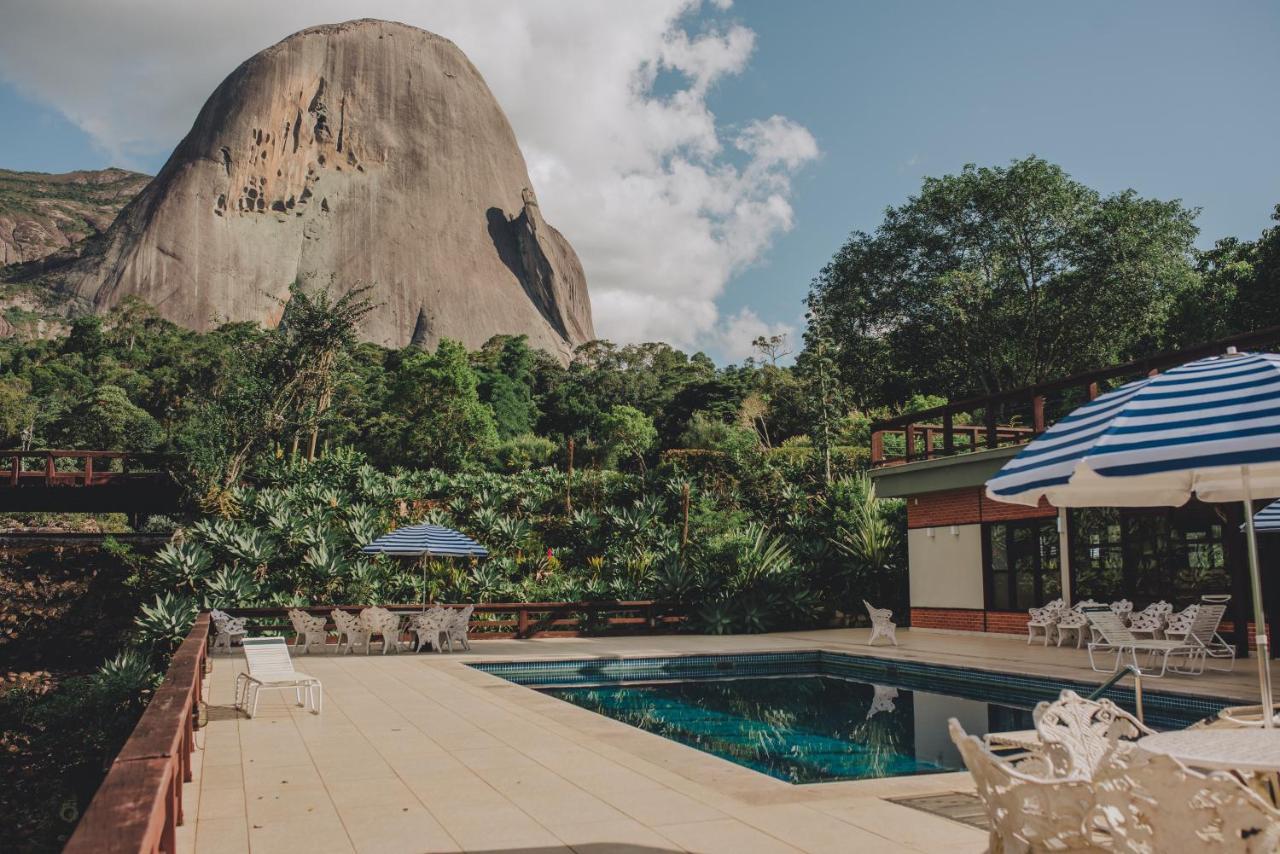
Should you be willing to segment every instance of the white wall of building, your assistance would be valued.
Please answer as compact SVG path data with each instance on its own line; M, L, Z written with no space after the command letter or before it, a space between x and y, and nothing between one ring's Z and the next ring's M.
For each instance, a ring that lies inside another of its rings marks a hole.
M909 529L907 539L909 564L910 604L915 607L983 609L984 604L981 524L953 526L946 527Z

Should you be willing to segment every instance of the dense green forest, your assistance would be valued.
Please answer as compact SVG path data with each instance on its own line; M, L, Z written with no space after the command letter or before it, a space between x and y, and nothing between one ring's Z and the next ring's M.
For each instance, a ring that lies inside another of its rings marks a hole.
M992 392L1280 322L1280 223L1253 239L1227 239L1198 251L1194 209L1127 191L1107 196L1075 182L1061 169L1035 157L929 180L870 233L855 232L810 284L804 340L759 339L755 358L727 367L663 344L586 343L566 366L514 336L496 336L475 352L447 340L432 351L358 343L355 332L376 291L339 281L295 283L277 329L235 322L202 334L175 327L138 302L74 321L64 338L0 340L0 447L113 449L172 453L188 499L146 527L173 537L153 554L112 543L92 561L64 556L45 562L7 557L0 573L9 602L0 612L0 651L9 686L0 697L0 778L25 781L24 798L0 804L20 831L47 843L66 834L176 643L200 606L418 602L424 593L419 568L392 559L362 557L359 546L398 524L429 520L461 528L491 548L489 561L429 566L426 596L437 600L483 602L653 598L687 614L690 631L731 632L846 624L860 617L862 598L903 611L905 604L904 518L901 502L877 501L864 473L871 420L977 393ZM76 602L112 603L93 644L44 644L63 630ZM80 739L71 718L93 717L94 739Z

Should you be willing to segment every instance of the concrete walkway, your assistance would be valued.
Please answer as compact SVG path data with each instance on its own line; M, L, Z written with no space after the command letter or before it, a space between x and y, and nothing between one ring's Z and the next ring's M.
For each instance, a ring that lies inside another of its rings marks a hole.
M1032 646L1013 638L902 631L900 648L865 647L865 629L728 637L684 636L475 642L473 652L451 655L300 655L294 664L324 682L324 714L312 715L293 705L292 693L264 692L257 718L246 720L231 708L234 675L242 665L240 657L215 657L208 688L209 722L199 733L195 782L183 787L187 822L179 831L180 852L272 852L574 851L601 854L614 851L781 852L977 852L985 849L986 833L960 823L889 802L886 798L973 790L967 773L794 786L464 666L482 660L824 649L1100 682L1080 651ZM1150 688L1250 698L1256 676L1251 662L1241 662L1234 674L1153 680Z

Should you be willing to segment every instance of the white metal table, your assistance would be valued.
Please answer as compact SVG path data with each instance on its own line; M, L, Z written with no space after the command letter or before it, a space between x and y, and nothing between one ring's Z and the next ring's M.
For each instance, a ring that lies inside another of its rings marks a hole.
M1211 728L1159 732L1137 741L1139 747L1149 752L1171 756L1184 764L1195 768L1258 773L1280 773L1280 730L1256 728Z

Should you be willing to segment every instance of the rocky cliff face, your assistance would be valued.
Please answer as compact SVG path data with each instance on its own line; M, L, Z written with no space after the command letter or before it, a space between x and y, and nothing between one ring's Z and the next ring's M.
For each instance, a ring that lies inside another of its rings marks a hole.
M119 212L150 180L149 176L118 169L50 174L0 170L0 266L36 261L68 250L79 241L106 230Z
M453 42L404 24L366 20L306 29L248 59L216 89L160 173L62 280L75 311L105 311L130 294L141 297L172 321L201 330L226 320L278 321L292 280L344 287L372 283L378 308L363 323L362 337L387 346L432 345L445 336L475 348L496 333L528 334L531 344L565 356L579 343L594 337L585 279L577 257L565 238L543 220L512 128L478 72Z

